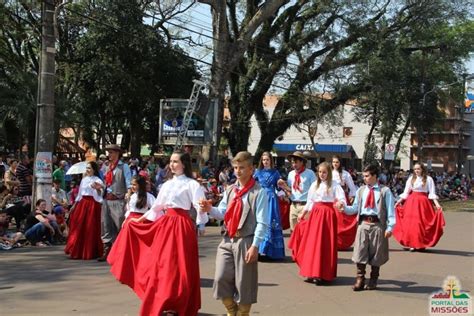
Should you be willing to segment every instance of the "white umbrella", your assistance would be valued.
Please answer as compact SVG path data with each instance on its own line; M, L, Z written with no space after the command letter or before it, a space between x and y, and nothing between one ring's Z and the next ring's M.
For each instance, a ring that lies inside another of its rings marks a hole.
M86 172L86 167L88 163L87 161L81 161L83 162L79 162L71 166L66 173L67 175L78 174L82 174Z

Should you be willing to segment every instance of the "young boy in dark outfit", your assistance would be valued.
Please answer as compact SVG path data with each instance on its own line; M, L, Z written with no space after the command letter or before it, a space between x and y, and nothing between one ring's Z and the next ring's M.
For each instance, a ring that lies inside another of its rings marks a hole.
M379 171L377 165L369 165L364 168L363 175L365 185L358 189L354 202L351 206L346 206L342 203L338 203L339 209L347 214L358 214L358 224L352 260L357 264L357 276L356 281L353 287L353 291L372 290L376 289L380 268L384 264L388 261L389 255L388 238L392 237L392 233L395 223L394 198L389 188L381 185L377 182ZM371 271L369 284L365 285L366 264L371 264Z

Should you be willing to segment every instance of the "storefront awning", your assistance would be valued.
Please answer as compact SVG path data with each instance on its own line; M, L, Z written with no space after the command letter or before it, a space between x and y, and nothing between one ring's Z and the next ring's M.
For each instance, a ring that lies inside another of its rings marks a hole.
M351 145L343 144L316 144L316 153L338 153L342 154L351 152L353 149ZM273 149L277 152L284 152L305 151L313 151L314 149L311 144L274 144Z

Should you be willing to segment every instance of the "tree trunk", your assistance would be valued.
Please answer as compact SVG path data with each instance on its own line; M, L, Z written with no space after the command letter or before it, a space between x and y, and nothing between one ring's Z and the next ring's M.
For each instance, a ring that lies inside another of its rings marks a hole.
M220 0L198 0L198 2L204 3L210 5L212 14L213 24L213 58L211 70L210 93L210 98L218 100L218 117L216 131L217 140L211 149L210 158L217 162L217 154L222 133L225 92L230 75L235 69L248 47L253 35L262 24L265 21L273 15L283 5L290 0L278 0L266 1L260 5L255 14L248 19L245 25L241 26L241 34L232 34L236 37L232 39L228 26L229 24L227 16L227 2Z
M400 151L401 144L406 133L411 123L410 117L409 119L408 117L403 128L399 135L395 148L394 159L391 163L390 165L390 169L393 169L395 159L397 159L399 151Z
M135 117L130 117L130 156L135 158L140 157L141 147L141 138L143 129L141 123L142 123L140 119Z
M366 139L365 148L363 158L363 165L365 165L368 158L368 156L367 158L368 152L369 144L371 144L373 136L373 134L377 125L378 121L376 118L377 114L377 106L375 105L373 106L372 121L371 127L370 129Z

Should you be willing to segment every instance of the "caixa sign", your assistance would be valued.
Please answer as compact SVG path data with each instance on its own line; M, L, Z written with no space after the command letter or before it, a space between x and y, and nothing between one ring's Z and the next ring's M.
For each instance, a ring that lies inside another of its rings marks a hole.
M295 146L296 150L301 151L313 151L314 148L313 145L309 144L299 144Z

